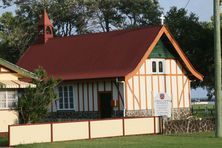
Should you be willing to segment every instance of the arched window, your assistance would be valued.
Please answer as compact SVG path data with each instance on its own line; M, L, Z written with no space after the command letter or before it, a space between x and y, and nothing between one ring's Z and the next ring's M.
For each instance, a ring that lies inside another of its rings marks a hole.
M159 61L159 72L161 72L162 74L163 70L163 62L161 61Z
M46 34L52 34L52 33L51 29L48 25L46 29Z
M152 63L152 72L156 73L154 72L156 72L156 62L154 60Z

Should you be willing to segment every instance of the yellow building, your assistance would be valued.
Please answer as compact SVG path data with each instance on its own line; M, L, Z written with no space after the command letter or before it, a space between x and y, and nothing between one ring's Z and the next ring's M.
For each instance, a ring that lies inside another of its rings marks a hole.
M8 132L8 125L14 124L18 123L18 113L15 109L18 99L19 90L30 86L31 87L35 87L35 85L33 84L22 81L21 79L28 78L33 78L34 74L11 63L6 61L5 60L0 58L0 133L3 133Z

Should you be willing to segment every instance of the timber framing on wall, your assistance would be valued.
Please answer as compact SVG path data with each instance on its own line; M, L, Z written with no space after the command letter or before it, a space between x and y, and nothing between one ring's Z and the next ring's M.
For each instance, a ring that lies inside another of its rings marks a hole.
M150 70L148 71L144 70L149 68L148 63L149 65L152 61L151 59L147 59L143 64L137 73L125 82L126 98L127 102L131 102L126 105L126 110L147 110L151 109L153 113L154 111L154 100L157 93L166 93L168 96L172 98L172 107L175 108L189 108L190 106L190 100L189 102L190 94L189 96L190 89L189 91L190 87L189 79L187 73L182 65L178 60L174 59L165 59L165 65L167 69L166 73L160 74L153 74Z
M112 94L112 100L114 100L117 102L116 111L118 111L123 110L124 102L124 91L123 93L124 83L121 82L123 81L116 81L116 79L97 79L93 80L89 80L69 81L64 81L59 85L64 86L72 86L73 88L74 96L74 105L75 103L73 110L78 111L90 111L94 112L95 111L99 111L99 96L98 94L102 92L111 92ZM59 105L55 105L53 110L55 111L58 110L64 110L56 107Z

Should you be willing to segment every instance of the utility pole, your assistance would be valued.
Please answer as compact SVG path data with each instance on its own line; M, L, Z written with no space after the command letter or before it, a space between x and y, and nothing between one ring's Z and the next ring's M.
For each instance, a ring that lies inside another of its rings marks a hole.
M214 0L214 55L215 73L215 89L216 107L216 129L215 136L218 137L222 137L222 104L221 87L221 51L221 47L220 30L220 4L221 0Z

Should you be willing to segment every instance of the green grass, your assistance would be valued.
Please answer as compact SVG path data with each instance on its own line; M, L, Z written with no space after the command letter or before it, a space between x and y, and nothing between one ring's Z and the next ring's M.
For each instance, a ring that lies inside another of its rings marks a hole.
M52 148L50 147L57 148L74 148L72 147L81 148L138 148L191 148L218 148L222 147L222 138L214 138L214 137L213 133L195 133L197 134L193 134L171 135L156 135L134 136L118 137L114 138L105 138L101 139L85 140L75 141L63 142L47 143L41 144L21 145L17 147L24 148Z
M215 105L211 104L195 104L191 106L194 108L192 109L207 109L205 108L211 109L215 109Z
M202 118L211 118L215 116L215 106L211 104L194 104L196 105L192 105L192 109L193 113L192 111L193 116L199 117Z
M3 147L4 145L4 147L8 146L8 138L6 137L1 137L0 135L0 147Z

